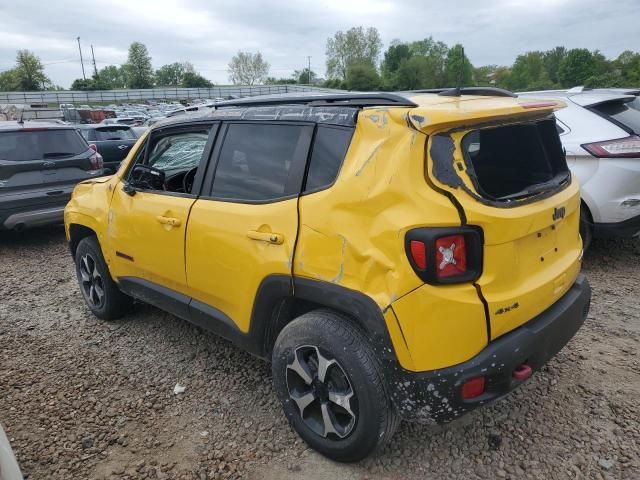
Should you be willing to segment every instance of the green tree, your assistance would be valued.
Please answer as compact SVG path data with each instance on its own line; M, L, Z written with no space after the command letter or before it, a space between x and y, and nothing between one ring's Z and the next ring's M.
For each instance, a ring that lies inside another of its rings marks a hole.
M295 84L299 82L294 78L283 78L267 77L264 82L265 84L270 85L280 85Z
M194 73L196 72L192 64L188 62L175 62L163 66L156 70L155 77L157 86L163 86L168 87L170 86L177 87L182 85L184 76L187 72Z
M365 63L363 64L351 64L348 68L345 83L346 88L350 90L365 91L375 90L379 88L380 84L380 77L375 67L369 63Z
M309 71L308 67L301 70L294 71L293 76L297 83L302 84L312 84L317 78L317 74L313 70Z
M625 86L632 87L640 86L640 54L632 51L625 51L617 57L612 63L612 67L617 71L621 81Z
M495 81L494 77L498 67L497 65L485 65L474 69L474 73L475 85L480 86L495 86Z
M127 62L124 66L128 88L137 89L153 88L154 80L154 72L152 66L151 58L145 45L139 42L134 42L129 46L128 58Z
M19 85L17 76L17 72L15 68L1 72L0 73L0 91L14 91L19 90Z
M577 86L584 85L587 79L598 74L598 61L590 51L586 49L572 49L567 52L566 56L562 61L559 68L559 79L563 87L571 88Z
M268 74L270 67L269 63L264 60L260 52L255 53L239 51L232 59L229 64L229 78L232 83L236 85L252 85L264 81Z
M104 87L104 89L121 89L126 88L127 85L126 70L124 66L120 67L114 65L110 65L99 70L98 77L101 83Z
M447 53L445 64L445 70L446 86L454 87L455 86L467 86L473 84L473 66L465 55L463 55L463 46L460 44L455 44Z
M543 63L549 79L553 84L559 84L559 73L560 65L566 56L567 52L566 48L562 46L558 46L554 48L543 53Z
M533 90L540 90L552 88L553 84L549 78L544 63L544 56L543 52L537 51L532 51L518 56L511 70L511 74L507 81L508 88L514 91Z
M395 39L384 54L384 57L381 68L382 73L384 78L391 80L399 68L402 62L410 59L412 55L409 45L405 43L401 43Z
M347 76L347 71L351 65L360 65L369 64L375 71L382 48L382 42L378 30L372 27L365 29L361 26L351 28L345 32L339 31L335 33L333 37L329 38L326 45L327 69L327 74L330 79L333 78L345 80Z
M26 91L32 91L45 90L51 82L44 72L44 68L39 58L34 54L27 50L18 50L16 57L16 66L13 75L16 83L15 86L17 90Z
M186 71L182 77L181 86L187 88L208 88L213 87L213 83L209 80L198 73L194 71Z

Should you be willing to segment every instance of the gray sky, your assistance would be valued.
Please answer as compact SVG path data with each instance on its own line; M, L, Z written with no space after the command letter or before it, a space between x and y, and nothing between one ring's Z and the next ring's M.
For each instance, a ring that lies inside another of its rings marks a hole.
M81 74L76 37L81 36L87 76L90 71L90 44L94 46L98 67L126 62L128 44L135 40L145 43L152 57L154 68L176 61L191 61L199 72L216 83L229 84L226 68L231 57L239 50L260 51L271 66L270 76L287 77L295 70L306 66L307 55L311 55L312 69L324 77L326 39L337 31L360 25L378 27L386 48L392 39L409 41L431 36L450 45L461 41L473 65L496 64L511 64L518 54L530 50L548 49L558 45L599 49L610 59L625 50L640 50L640 0L621 0L615 3L598 0L421 0L272 0L213 1L201 0L72 0L22 1L0 0L0 71L13 67L16 49L29 48L41 58L52 81L66 88Z

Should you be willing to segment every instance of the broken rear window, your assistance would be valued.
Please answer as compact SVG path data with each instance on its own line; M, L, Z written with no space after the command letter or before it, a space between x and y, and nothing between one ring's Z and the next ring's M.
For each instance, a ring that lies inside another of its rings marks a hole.
M549 119L531 123L508 125L471 131L462 139L462 150L469 174L478 193L489 200L498 201L509 201L555 190L569 178L569 171L554 119Z

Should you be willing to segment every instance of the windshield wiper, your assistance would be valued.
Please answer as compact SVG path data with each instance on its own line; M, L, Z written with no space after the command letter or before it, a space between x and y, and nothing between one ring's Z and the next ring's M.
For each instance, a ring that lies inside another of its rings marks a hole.
M505 200L512 200L524 198L530 196L537 194L546 192L553 189L561 184L568 179L569 175L568 174L560 178L556 177L550 181L543 183L534 185L519 192L505 196L499 198L498 200L504 201Z

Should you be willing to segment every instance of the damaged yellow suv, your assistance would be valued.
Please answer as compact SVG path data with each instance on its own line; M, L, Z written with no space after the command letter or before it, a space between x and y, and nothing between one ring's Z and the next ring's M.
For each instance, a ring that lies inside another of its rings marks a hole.
M524 101L503 90L471 88L431 92L327 94L248 98L222 103L203 115L181 117L158 125L140 139L115 175L79 183L65 211L66 233L75 262L80 289L91 312L107 321L123 315L137 298L230 339L253 354L272 361L274 387L291 425L312 448L338 461L356 461L388 442L401 418L446 422L509 393L542 367L580 328L589 310L590 286L580 272L582 244L579 234L579 186L569 173L553 116L560 103Z

